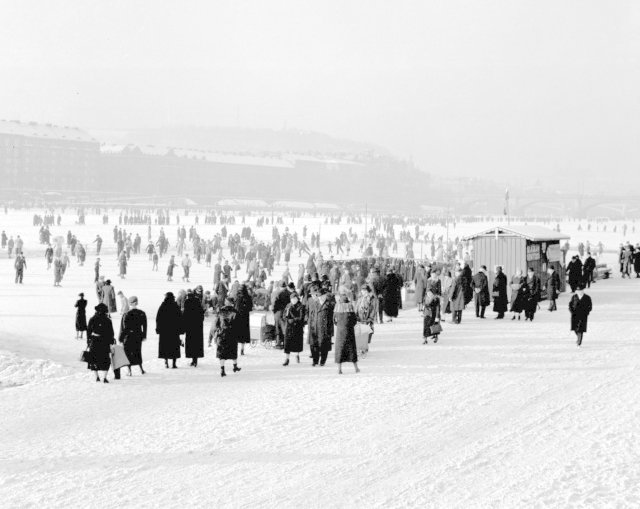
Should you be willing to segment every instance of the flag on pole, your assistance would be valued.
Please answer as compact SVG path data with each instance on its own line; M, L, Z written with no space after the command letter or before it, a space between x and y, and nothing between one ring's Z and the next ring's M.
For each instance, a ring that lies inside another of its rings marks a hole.
M504 215L507 216L508 216L509 204L509 189L507 188L505 192L505 196Z

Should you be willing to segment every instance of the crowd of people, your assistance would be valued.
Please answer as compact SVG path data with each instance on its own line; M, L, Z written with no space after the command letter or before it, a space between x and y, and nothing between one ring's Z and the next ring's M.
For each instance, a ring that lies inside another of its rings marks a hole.
M552 266L543 281L533 269L507 276L498 266L491 286L485 265L472 270L471 246L458 238L449 239L425 229L431 221L375 216L361 237L353 226L362 224L362 216L325 217L325 225L347 224L340 234L332 238L321 238L321 227L315 233L301 220L297 229L285 225L283 217L258 217L255 228L271 226L271 241L259 240L244 215L205 213L202 224L220 226L218 233L205 240L199 233L200 217L195 215L190 226L184 225L184 217L163 211L131 211L118 214L118 224L113 227L113 242L119 278L126 279L130 257L146 253L153 272L159 271L159 261L173 249L166 266L166 280L172 283L175 269L182 268L182 283L191 288L167 293L156 314L155 331L159 338L158 357L164 360L166 368L178 368L177 360L184 356L194 368L205 354L205 319L210 318L209 346L215 346L221 376L226 376L226 362L233 364L233 373L239 373L238 358L245 354L245 345L251 341L250 315L255 311L268 312L273 324L273 343L284 352L284 366L299 362L307 340L312 366L324 366L332 349L341 374L343 363L352 363L358 373L358 353L367 350L377 324L393 322L403 305L403 292L414 290L417 307L423 316L423 343L439 341L445 316L451 315L451 324L460 324L465 310L471 305L476 317L483 320L491 303L499 321L510 312L512 320L534 321L541 299L548 298L548 312L557 311L557 299L565 284L560 275ZM138 297L127 297L101 274L102 236L95 237L94 284L98 303L94 315L87 321L87 302L82 292L76 303L76 337L87 341L86 361L98 380L107 381L106 371L110 364L118 380L121 367L139 366L142 374L142 345L147 336L147 315L138 308ZM590 254L602 255L603 243L594 245L580 243L565 268L571 295L572 328L581 344L592 302L584 292L595 280L596 261ZM81 266L86 260L87 248L70 229L64 237L52 237L48 226L56 226L55 215L34 216L48 269L53 267L54 285L59 287L74 255ZM620 248L620 271L624 278L634 271L640 278L640 247L628 243ZM20 236L8 238L2 231L2 247L15 252L16 283L22 283L27 265ZM212 270L212 282L191 286L191 267L202 263ZM139 233L127 232L128 225L147 225L146 249ZM296 274L289 265L294 253L307 261L298 265ZM419 238L425 252L417 260L414 246ZM120 310L118 336L111 321ZM176 224L175 241L164 229ZM109 214L98 211L104 224L109 224ZM560 247L564 258L569 250L568 242ZM232 233L229 227L242 224L240 232ZM75 225L85 224L83 211ZM398 242L405 247L400 255ZM284 266L281 276L274 274Z

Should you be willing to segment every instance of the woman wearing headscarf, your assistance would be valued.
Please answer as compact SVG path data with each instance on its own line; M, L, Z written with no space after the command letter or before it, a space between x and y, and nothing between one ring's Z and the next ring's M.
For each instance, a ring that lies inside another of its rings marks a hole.
M253 300L249 293L246 284L239 285L237 297L235 301L236 319L236 335L240 349L240 355L244 355L245 344L250 343L250 314L253 309Z
M113 326L111 320L108 315L108 309L105 304L101 303L95 307L95 314L89 321L87 329L88 368L96 373L96 382L100 381L99 372L103 371L103 382L108 384L107 375L111 362L111 345L115 342Z
M233 364L233 373L238 372L242 369L237 366L238 346L238 340L236 334L236 323L237 315L233 300L227 298L224 305L219 311L218 315L210 333L212 337L215 337L217 348L216 356L220 361L221 377L226 377L225 366L225 360L232 360Z
M427 275L424 266L420 263L414 277L415 291L415 296L418 312L422 312L425 293L426 289Z
M457 324L461 324L462 315L465 305L465 301L463 277L463 270L458 269L455 277L449 289L448 297L451 304L451 310L453 314L452 323Z
M79 299L75 302L76 314L75 324L76 332L76 339L83 339L83 334L87 329L86 313L87 301L84 297L84 293L79 293Z
M338 373L342 375L342 363L347 362L353 362L356 374L360 371L357 364L358 359L354 328L357 323L357 317L353 306L346 295L341 295L338 302L335 307L334 312L333 319L336 326L335 347L335 361L338 365Z
M159 352L158 357L165 360L165 367L169 368L168 362L169 358L173 360L172 368L177 368L176 359L181 357L180 349L181 345L180 335L182 332L182 313L178 305L172 292L168 292L158 310L156 318L156 332L159 336Z
M201 301L194 292L189 291L185 300L182 318L183 327L185 334L185 358L191 358L190 366L197 367L198 359L204 357L204 344L203 334L204 312Z
M128 299L129 310L122 315L119 340L124 346L124 350L128 360L129 360L128 375L132 376L131 366L136 365L140 367L141 374L145 374L142 363L143 364L141 350L142 342L147 338L147 319L146 315L143 311L138 309L138 299L135 295Z
M374 334L374 322L376 318L376 298L370 285L365 283L361 288L360 293L356 302L355 309L358 323L368 328L368 333L367 344L371 342L372 335Z
M290 361L290 354L295 352L297 363L300 363L300 353L303 349L303 343L305 316L306 314L304 305L300 301L297 293L293 292L290 296L290 302L286 307L283 313L283 318L286 324L284 339L284 346L285 360L282 366L287 366Z

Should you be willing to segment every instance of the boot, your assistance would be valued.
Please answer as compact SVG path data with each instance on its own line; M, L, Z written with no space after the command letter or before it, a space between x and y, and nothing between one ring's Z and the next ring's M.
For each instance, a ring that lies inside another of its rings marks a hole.
M174 358L172 365L172 369L177 369L176 361Z
M225 377L226 376L225 367L223 366L221 366L221 377Z
M300 362L300 357L298 353L296 356L297 363L299 364Z
M109 383L109 382L106 377L105 377L103 381L103 383Z
M168 361L169 360L165 359L165 368L169 368Z
M283 366L288 366L289 364L289 358L286 358L283 364Z
M241 371L241 368L236 365L238 364L234 364L233 371L234 373L237 372Z

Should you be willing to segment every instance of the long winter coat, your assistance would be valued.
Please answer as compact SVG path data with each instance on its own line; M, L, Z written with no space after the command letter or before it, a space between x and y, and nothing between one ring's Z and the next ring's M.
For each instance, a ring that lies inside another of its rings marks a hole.
M87 330L86 311L87 303L86 299L81 298L74 304L77 309L76 314L75 327L78 332Z
M427 280L427 276L424 268L419 267L414 278L415 286L415 296L417 304L422 304L424 300L424 296L426 291Z
M357 323L357 316L353 310L353 306L349 303L337 303L334 315L334 324L336 325L335 348L335 363L352 362L358 362L357 349L355 337L355 326Z
M560 277L558 273L554 270L551 274L547 280L546 284L547 290L547 295L550 300L556 300L558 297L561 284Z
M581 299L577 295L573 295L569 304L569 310L571 314L571 330L577 333L582 333L587 332L588 317L592 309L592 300L586 293Z
M490 296L487 276L482 272L478 272L473 276L472 281L472 287L474 292L474 296L479 302L480 306L488 306L490 303Z
M223 306L220 310L216 319L213 334L215 338L217 349L216 355L218 359L227 360L237 360L238 342L236 331L236 310L231 306Z
M113 313L117 312L117 307L115 290L114 290L113 286L105 284L102 288L101 302L107 306L109 310L109 313Z
M466 263L463 268L461 279L462 285L463 286L464 302L465 305L472 301L474 292L472 287L473 277L472 272L469 266Z
M535 275L530 279L527 277L525 280L525 284L528 290L526 298L525 309L530 311L535 312L537 306L540 299L540 294L541 286L540 279Z
M183 329L185 333L185 357L191 359L204 357L204 341L203 334L204 312L200 299L193 295L189 295L184 304L184 309L182 316Z
M123 314L121 321L121 326L118 340L124 344L125 353L129 361L130 365L140 365L143 363L141 352L142 341L146 339L147 335L147 319L146 315L143 311L134 308Z
M507 279L504 273L500 272L498 275L497 273L493 283L492 292L498 294L493 297L494 306L493 304L493 311L498 313L502 313L506 312L508 308L507 285Z
M236 335L239 343L250 343L250 313L253 309L253 301L251 297L247 292L243 294L240 294L235 304L236 314Z
M295 305L291 303L286 307L283 316L284 320L286 324L284 342L284 348L286 354L291 352L298 353L303 350L304 327L305 315L305 308L301 302L297 302Z
M309 326L309 334L308 341L310 346L314 347L319 347L321 350L330 351L332 347L333 325L333 313L334 305L331 299L327 295L325 299L323 303L318 299L312 299L308 302L309 310L309 316L308 320Z
M183 331L182 318L182 313L177 303L172 299L165 299L158 309L156 320L156 332L159 336L159 352L158 357L165 359L174 359L182 357L180 349L181 345L180 335Z
M465 305L465 301L464 288L462 278L456 277L453 281L450 287L448 296L451 302L451 311L460 311L464 310Z
M391 273L386 276L383 286L382 294L383 296L383 308L386 315L393 318L397 317L401 306L400 293L402 282L399 276L395 273Z
M513 276L510 287L511 289L511 307L510 311L516 313L520 313L524 310L526 299L527 288L524 284L526 278L517 276Z
M569 284L573 287L577 286L582 280L582 262L578 259L570 261L567 267L568 278Z
M96 371L108 371L111 363L110 354L111 345L115 343L113 326L111 320L106 314L96 313L89 321L87 331L87 343L89 350L89 356L88 369Z

